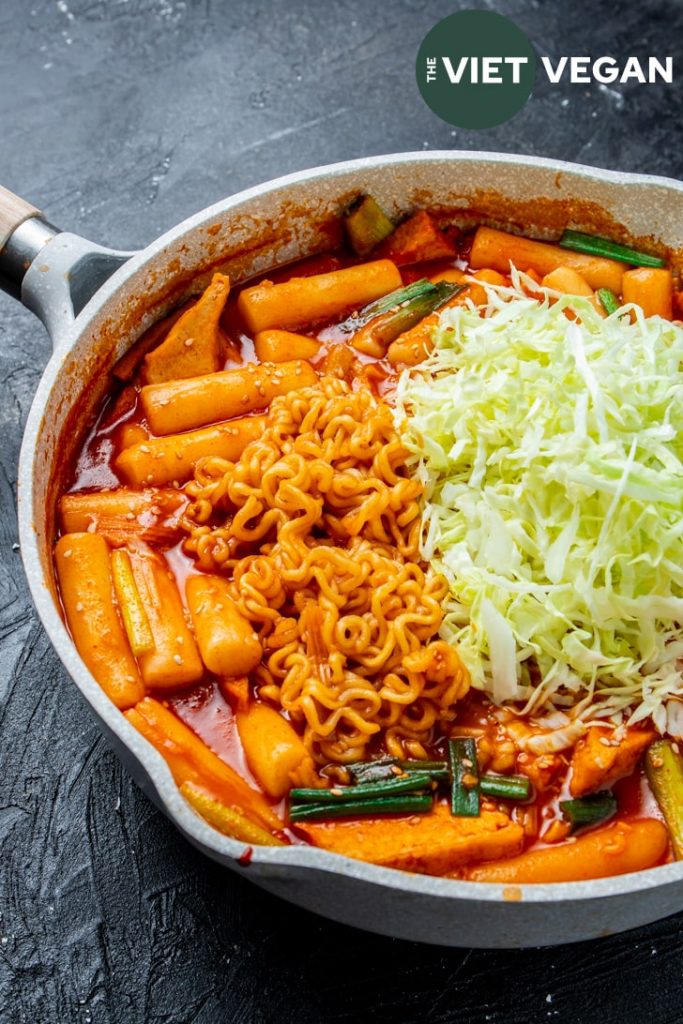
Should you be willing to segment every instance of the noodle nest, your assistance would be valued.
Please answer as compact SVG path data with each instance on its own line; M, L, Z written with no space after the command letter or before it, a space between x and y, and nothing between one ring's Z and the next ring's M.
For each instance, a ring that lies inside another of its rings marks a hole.
M409 475L406 452L396 431L391 408L364 386L353 389L346 381L327 376L311 387L298 389L272 400L262 436L248 445L237 463L210 456L199 461L187 490L191 500L184 524L189 534L184 547L201 569L229 577L235 602L260 635L265 657L252 678L260 697L281 708L300 731L317 764L354 762L379 744L391 755L423 757L436 725L445 726L454 716L454 705L469 689L469 677L453 648L437 638L448 586L444 578L424 569L419 562L422 486Z

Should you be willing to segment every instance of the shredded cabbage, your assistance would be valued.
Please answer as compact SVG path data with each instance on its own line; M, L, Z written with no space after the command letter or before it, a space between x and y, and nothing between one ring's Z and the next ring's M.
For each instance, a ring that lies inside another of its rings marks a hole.
M424 489L422 554L451 584L442 635L457 646L477 687L488 692L496 703L525 700L527 709L564 708L580 718L629 716L631 723L651 715L661 732L680 718L678 699L683 695L683 432L683 327L628 306L602 320L587 299L562 296L553 305L527 296L521 286L534 284L513 271L513 288L489 287L486 316L470 304L442 312L431 358L399 378L396 413ZM578 319L567 318L566 308L575 309Z

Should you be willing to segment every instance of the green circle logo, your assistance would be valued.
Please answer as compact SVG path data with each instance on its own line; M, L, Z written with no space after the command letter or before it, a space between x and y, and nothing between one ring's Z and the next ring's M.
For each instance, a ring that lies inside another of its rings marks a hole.
M463 128L480 129L493 127L509 119L525 105L533 88L537 58L526 35L510 20L494 12L479 10L466 10L448 16L432 28L420 46L416 63L417 82L421 95L432 111L448 123Z

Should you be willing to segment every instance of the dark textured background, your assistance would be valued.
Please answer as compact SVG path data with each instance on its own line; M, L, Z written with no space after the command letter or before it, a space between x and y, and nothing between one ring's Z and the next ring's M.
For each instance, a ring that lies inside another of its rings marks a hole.
M0 295L0 574L0 1008L0 1020L33 1024L275 1022L529 1022L588 1024L636 1020L661 1023L683 1021L683 916L599 943L543 951L495 952L436 949L378 938L320 920L276 900L195 853L136 789L96 730L35 620L16 549L15 484L21 429L50 346L44 332L25 310ZM285 172L364 154L427 148L480 148L532 153L636 171L683 176L681 86L552 87L539 78L536 93L522 114L498 129L479 133L458 131L436 119L424 105L414 84L413 65L418 43L434 23L464 2L213 0L0 0L0 181L47 210L53 221L108 245L139 247L185 216L227 194ZM513 16L544 54L680 55L683 7L679 0L512 0L483 5Z

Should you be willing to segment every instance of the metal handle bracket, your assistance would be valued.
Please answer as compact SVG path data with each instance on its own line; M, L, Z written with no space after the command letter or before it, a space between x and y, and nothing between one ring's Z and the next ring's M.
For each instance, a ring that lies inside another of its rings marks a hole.
M0 252L0 288L17 297L43 321L50 335L55 349L71 342L74 320L99 288L134 253L108 249L72 233L62 231L35 215L20 222L7 239Z

